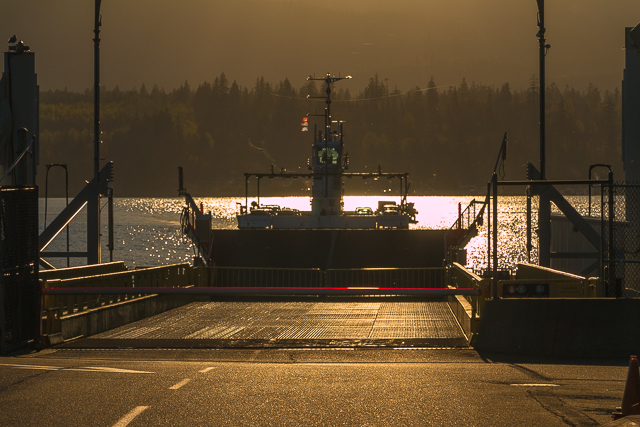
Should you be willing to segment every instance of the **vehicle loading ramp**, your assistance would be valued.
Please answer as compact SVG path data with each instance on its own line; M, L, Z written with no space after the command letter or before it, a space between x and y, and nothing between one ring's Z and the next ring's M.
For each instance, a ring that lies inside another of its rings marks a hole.
M314 347L467 347L468 341L447 303L440 300L403 300L380 298L329 298L285 300L221 300L205 302L196 302L126 325L87 338L69 341L61 346L68 348L257 348Z

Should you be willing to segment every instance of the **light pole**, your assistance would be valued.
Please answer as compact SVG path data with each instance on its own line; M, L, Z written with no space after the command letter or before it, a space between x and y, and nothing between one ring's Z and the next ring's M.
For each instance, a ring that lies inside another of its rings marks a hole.
M546 43L545 35L546 29L544 23L544 0L537 0L538 8L538 31L537 35L539 43L539 97L540 119L539 123L540 127L540 179L546 179L545 142L545 104L546 106L545 97L546 84L545 81L545 57L550 45Z
M93 40L94 42L94 177L99 181L100 143L100 75L100 40L99 36L101 23L101 16L100 12L101 0L95 0L95 13L94 32L95 36Z

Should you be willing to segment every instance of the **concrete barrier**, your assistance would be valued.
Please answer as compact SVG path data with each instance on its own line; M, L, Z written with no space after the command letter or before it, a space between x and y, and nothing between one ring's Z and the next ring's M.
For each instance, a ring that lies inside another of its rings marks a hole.
M62 317L61 322L61 334L65 340L82 336L87 337L170 310L189 303L195 301L196 297L189 295L151 295L146 297L94 309L75 314Z
M486 302L475 348L480 351L531 356L577 357L627 357L631 354L640 354L640 299L614 299L596 298L574 299L533 299L509 299L491 300Z

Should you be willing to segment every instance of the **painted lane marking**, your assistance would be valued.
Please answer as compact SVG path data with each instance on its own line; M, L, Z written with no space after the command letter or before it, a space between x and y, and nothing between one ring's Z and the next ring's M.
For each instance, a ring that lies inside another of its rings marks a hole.
M91 367L69 368L60 367L52 366L30 365L10 364L0 364L2 366L12 367L17 369L40 370L65 371L73 371L94 372L117 373L145 374L155 373L154 372L146 371L139 371L115 368L105 367Z
M199 373L205 373L210 371L211 370L216 369L213 367L209 367L204 369L199 371Z
M124 427L128 425L132 420L149 407L150 406L138 406L131 411L118 421L113 427Z
M169 388L171 390L176 390L180 388L186 384L190 381L192 380L188 379L185 379L180 382Z
M23 369L44 370L60 370L64 368L59 367L33 365L6 364L0 364L0 366L4 366L11 367L19 369Z
M143 374L151 374L155 372L145 371L140 371L124 369L117 368L103 367L88 367L84 368L79 368L88 371L100 372L119 373Z
M541 383L537 384L533 383L529 383L527 384L510 384L511 386L528 387L559 387L559 385L555 384L549 384Z

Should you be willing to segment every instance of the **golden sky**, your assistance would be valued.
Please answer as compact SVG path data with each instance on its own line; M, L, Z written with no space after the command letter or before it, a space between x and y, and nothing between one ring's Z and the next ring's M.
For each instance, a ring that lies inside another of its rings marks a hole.
M328 0L320 2L301 0L103 0L102 5L102 84L108 88L132 89L144 83L150 88L154 83L170 91L187 80L194 87L206 80L211 81L222 72L243 86L252 87L260 75L274 84L287 77L295 87L300 87L308 74L349 74L355 77L343 86L359 92L374 74L387 79L390 87L405 90L418 86L425 87L431 76L441 86L458 85L463 78L487 85L500 85L507 81L515 88L526 87L537 69L536 0L395 0ZM552 47L547 57L547 82L583 89L591 82L604 90L619 86L624 65L624 27L636 25L640 19L640 0L546 0L547 40ZM0 38L7 39L15 34L37 52L37 71L41 89L83 90L93 86L93 24L94 0L0 0Z

